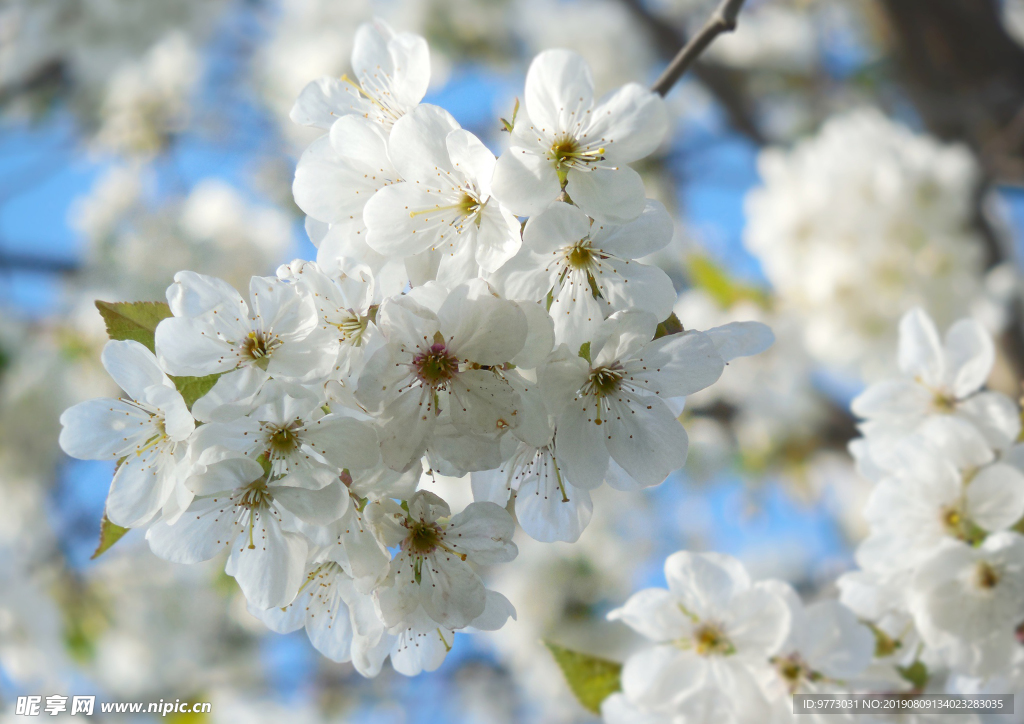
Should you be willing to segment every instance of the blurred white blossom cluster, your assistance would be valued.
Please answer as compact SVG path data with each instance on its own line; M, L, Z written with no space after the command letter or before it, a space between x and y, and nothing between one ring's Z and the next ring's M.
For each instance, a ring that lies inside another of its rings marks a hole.
M296 260L271 277L252 277L247 301L222 279L183 270L167 290L168 314L156 327L151 349L130 334L105 346L102 363L126 396L86 401L64 412L61 447L73 457L119 461L105 510L112 524L144 529L153 552L175 563L198 563L229 549L226 572L237 580L253 612L278 632L304 627L316 649L373 677L389 655L396 671L411 675L440 666L456 631L498 629L516 612L505 596L485 588L478 570L516 557L509 500L524 531L539 541L576 541L592 516L591 491L604 483L626 492L659 484L687 459L687 436L677 417L683 398L716 382L729 359L761 352L773 342L767 326L738 321L703 332L673 328L674 289L665 271L636 261L670 242L673 223L661 204L647 199L640 176L627 165L651 153L669 124L661 98L633 83L597 102L588 66L570 51L547 51L536 57L527 74L524 105L510 124L511 146L499 159L441 108L421 103L430 78L427 43L378 21L359 27L353 47L354 78L323 78L308 84L291 111L294 121L326 130L304 153L295 172L294 193L318 252L316 263ZM415 487L424 473L471 478L475 501L455 516L443 498ZM188 380L208 381L208 392L189 401Z
M932 319L916 308L900 321L899 358L900 377L874 383L852 403L864 436L850 444L862 473L876 482L865 511L870 533L855 553L862 570L844 575L839 582L843 598L861 617L873 623L889 649L890 659L906 667L918 661L930 671L949 672L949 687L969 694L982 690L1016 691L1024 684L1024 653L1019 638L1024 618L1024 539L1021 535L1024 516L1024 450L1017 444L1022 427L1018 403L1001 393L983 389L996 356L991 338L975 320L961 320L951 326L942 340Z
M790 151L768 150L758 160L765 185L750 193L745 241L750 251L758 257L783 309L801 317L807 349L824 364L877 376L890 367L886 357L899 316L917 304L927 309L945 324L986 301L982 275L986 253L972 216L979 171L967 148L942 145L928 137L915 134L875 111L862 109L829 120L817 136L800 142Z
M1021 428L1020 411L1013 399L982 389L994 363L994 343L982 327L971 319L955 323L942 342L932 320L917 308L907 313L900 322L899 366L904 376L873 384L852 403L864 436L850 445L863 471L875 482L865 511L870 533L857 549L858 570L839 577L840 601L826 599L804 606L791 586L777 580L753 582L740 562L722 554L678 552L665 561L668 590L652 588L638 592L608 618L621 620L652 643L627 658L622 673L622 692L606 698L601 708L606 722L740 722L795 721L791 695L863 692L914 696L926 693L1007 693L1024 687L1024 651L1019 634L1024 623L1024 469L1017 441Z

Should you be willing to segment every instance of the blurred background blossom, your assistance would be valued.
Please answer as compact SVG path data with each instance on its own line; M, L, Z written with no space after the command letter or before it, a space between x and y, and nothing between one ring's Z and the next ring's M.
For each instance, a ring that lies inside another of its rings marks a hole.
M677 221L673 245L649 259L667 270L680 293L675 311L687 329L752 318L770 324L778 340L768 354L732 363L717 386L690 399L683 414L693 441L688 466L660 486L634 495L605 490L595 496L594 521L577 544L539 544L523 537L520 558L488 579L517 605L519 619L498 632L468 637L437 672L409 680L389 670L371 681L316 654L302 633L274 636L250 615L222 564L176 567L155 558L136 533L92 561L112 465L69 460L57 448L58 415L75 401L113 392L98 363L106 332L92 301L159 299L178 268L220 276L237 285L294 258L316 256L290 194L296 157L318 131L290 123L287 111L309 79L346 73L355 27L375 15L430 41L434 83L425 101L442 104L497 152L504 143L497 118L510 115L530 57L546 47L568 47L588 58L600 93L630 81L650 82L713 9L713 0L205 0L1 0L0 23L0 709L22 694L97 694L101 700L210 700L209 722L584 722L590 717L572 698L542 640L621 660L638 644L632 632L603 618L640 586L661 585L661 561L678 548L722 551L741 558L756 577L782 577L811 599L826 594L865 531L860 512L871 484L856 472L846 444L857 434L848 401L868 383L891 371L898 319L913 306L925 307L941 326L971 315L998 337L999 355L990 385L1017 398L1024 362L1019 254L1024 217L1024 1L1002 0L748 0L737 32L718 41L669 98L674 120L670 141L641 167L649 195L664 202ZM454 502L452 482L425 480Z

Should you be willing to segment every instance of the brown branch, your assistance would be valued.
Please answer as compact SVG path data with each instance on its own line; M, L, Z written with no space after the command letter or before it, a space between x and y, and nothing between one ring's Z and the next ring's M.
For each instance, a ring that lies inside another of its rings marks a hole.
M699 32L682 47L665 70L650 89L664 97L688 69L719 35L735 30L739 13L746 0L723 0Z
M732 127L758 145L765 145L766 140L754 119L750 103L737 81L742 75L726 67L701 62L692 67L692 72L697 79L714 97L724 110ZM619 0L623 5L629 9L649 34L660 54L667 58L673 57L680 47L685 46L689 40L686 34L673 25L651 13L641 0Z

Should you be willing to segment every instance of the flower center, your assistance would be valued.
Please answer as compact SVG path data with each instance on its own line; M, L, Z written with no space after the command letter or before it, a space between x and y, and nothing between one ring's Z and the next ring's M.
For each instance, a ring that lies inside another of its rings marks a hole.
M718 655L729 655L735 653L735 648L718 625L711 623L703 623L695 629L693 640L694 648L698 654L703 656Z
M993 566L984 561L979 563L976 569L976 583L981 589L988 590L994 589L998 585L1000 580L1000 576Z
M956 400L951 395L939 393L935 393L933 401L933 406L936 411L941 414L952 414L955 410Z
M579 269L586 269L591 265L594 255L593 250L591 249L589 240L581 240L571 247L566 257L566 261L572 268Z
M778 674L785 682L791 693L795 693L803 681L816 681L822 679L821 675L811 670L796 652L786 657L773 657L770 661L774 666Z
M239 500L238 505L253 511L269 507L269 504L274 500L268 491L264 481L261 479L250 484Z
M437 388L442 387L458 372L458 361L456 357L448 352L443 343L434 343L429 350L421 353L414 357L413 364L417 377L425 384Z
M339 331L342 341L358 347L361 342L361 337L367 326L367 320L352 312L348 311L340 321L332 323Z
M442 529L435 523L425 523L415 522L410 525L409 533L404 544L409 552L420 555L426 555L432 552L440 545L443 535Z
M298 450L301 445L301 441L295 430L301 423L297 421L286 427L271 427L272 432L269 440L268 457L272 459L276 458L285 457Z
M258 366L265 369L274 350L281 346L282 342L276 335L266 333L262 331L253 331L248 334L241 344L241 355L250 359Z
M613 394L618 391L625 373L620 364L617 362L609 366L600 367L592 370L585 391L596 396L607 396Z

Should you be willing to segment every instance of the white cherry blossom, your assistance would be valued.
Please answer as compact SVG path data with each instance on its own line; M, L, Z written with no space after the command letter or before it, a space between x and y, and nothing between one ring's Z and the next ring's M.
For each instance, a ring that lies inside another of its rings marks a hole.
M659 321L668 317L676 300L674 287L667 274L657 267L640 263L635 260L663 249L671 240L674 229L671 218L660 202L648 199L640 217L623 225L592 220L577 207L558 201L528 221L523 232L523 250L494 276L494 282L510 299L551 300L549 311L555 323L556 340L575 350L592 336L602 319L617 311L632 309L652 313Z
M669 128L664 100L637 83L630 83L596 104L590 68L580 55L564 50L547 50L535 57L527 73L524 106L515 124L510 148L499 158L491 184L496 197L516 215L539 214L564 189L574 203L593 218L623 222L638 217L643 210L645 193L640 175L626 165L647 156L657 148Z
M974 426L995 449L1004 449L1013 443L1020 432L1021 425L1016 406L1011 399L998 392L982 391L996 359L991 336L974 320L962 320L949 328L943 345L933 322L919 307L905 314L900 322L899 361L902 377L874 383L852 402L854 414L867 419L861 425L861 431L870 439L886 436L891 438L911 432L931 416L950 416Z
M623 607L610 612L609 619L622 621L655 644L629 656L622 670L623 695L634 705L652 711L705 711L710 707L748 716L763 712L767 705L757 679L786 640L790 627L790 611L784 599L769 587L752 584L746 571L738 561L722 554L681 551L667 558L664 569L669 589L649 588L634 594Z
M685 462L688 448L687 434L664 399L689 395L717 381L726 365L710 336L694 331L653 340L657 319L645 312L617 312L603 322L589 344L589 360L567 358L564 386L575 390L556 424L555 449L561 466L575 485L593 488L607 478L612 486L624 489L657 485Z
M487 368L508 363L523 347L527 331L526 317L517 304L498 298L485 283L478 281L458 287L445 297L436 314L407 295L386 300L378 310L378 322L388 343L369 360L359 382L358 399L375 414L379 414L381 450L386 465L400 471L423 454L443 420L439 414L446 412L448 421L463 435L495 436L517 425L518 396L508 382Z
M517 252L521 243L519 221L491 195L491 180L496 159L477 137L460 127L447 111L432 105L421 105L397 122L392 130L389 144L391 161L403 181L383 188L365 205L364 216L369 246L382 255L410 256L432 251L440 255L436 279L449 288L479 276L482 272L494 272Z
M497 470L472 472L472 485L475 501L491 501L504 507L515 490L515 517L525 532L536 540L546 542L558 541L575 542L589 523L593 512L591 497L586 488L574 486L560 468L552 445L537 447L524 442L518 442L514 451Z
M194 376L224 373L208 394L196 402L192 410L199 420L230 419L244 412L264 382L271 377L294 382L310 383L328 376L337 356L336 342L321 335L315 304L311 296L299 292L294 286L272 277L253 277L250 286L251 309L234 289L220 279L190 272L179 272L166 294L173 316L160 322L155 333L157 359L168 374Z
M943 546L915 572L910 588L909 605L924 642L947 655L950 664L967 675L986 676L1006 671L1019 646L1015 632L1024 620L1024 538L1014 532L1000 532L989 536L978 548L959 542L951 542Z
M403 115L415 107L426 93L430 77L430 59L426 41L420 36L410 33L397 33L383 20L376 18L373 22L360 25L356 32L351 61L356 79L324 77L312 82L303 90L289 115L295 123L329 129L339 117L351 115L367 118L387 130Z
M299 481L310 471L324 469L336 474L346 469L357 471L372 468L379 460L376 432L369 422L355 419L344 412L325 413L321 399L301 386L270 380L255 399L256 408L247 415L229 423L208 423L202 430L204 445L218 445L230 450L244 453L254 459L264 456L274 476L294 474Z
M335 662L350 662L362 676L372 677L378 674L388 653L387 646L381 646L381 640L386 637L383 625L376 614L372 597L357 590L355 582L332 560L312 563L300 590L293 601L283 608L260 609L250 605L249 611L276 633L287 633L304 628L313 647L323 655Z
M109 341L102 352L103 366L128 397L120 399L99 398L80 403L64 411L60 418L62 429L59 440L62 449L72 457L95 460L121 460L114 475L105 510L111 521L126 528L145 525L167 503L188 474L187 441L195 428L195 423L180 394L159 365L154 354L137 341Z
M399 548L384 584L376 593L383 619L390 628L408 623L421 605L431 620L448 629L458 629L469 625L485 612L486 594L483 582L468 564L484 565L511 561L518 551L511 539L514 528L513 520L501 507L489 502L472 503L463 511L449 520L450 510L444 501L432 493L420 491L408 501L407 510L388 499L373 503L367 514L387 546Z
M226 548L231 548L225 571L235 578L250 604L261 609L285 606L294 599L304 576L308 542L296 529L297 519L320 525L332 522L342 516L350 500L337 477L323 470L310 474L319 482L319 489L299 488L291 478L269 481L260 464L248 458L227 458L209 466L202 474L190 477L187 483L196 499L174 524L159 522L148 529L147 538L154 553L175 563L195 563L211 559Z

